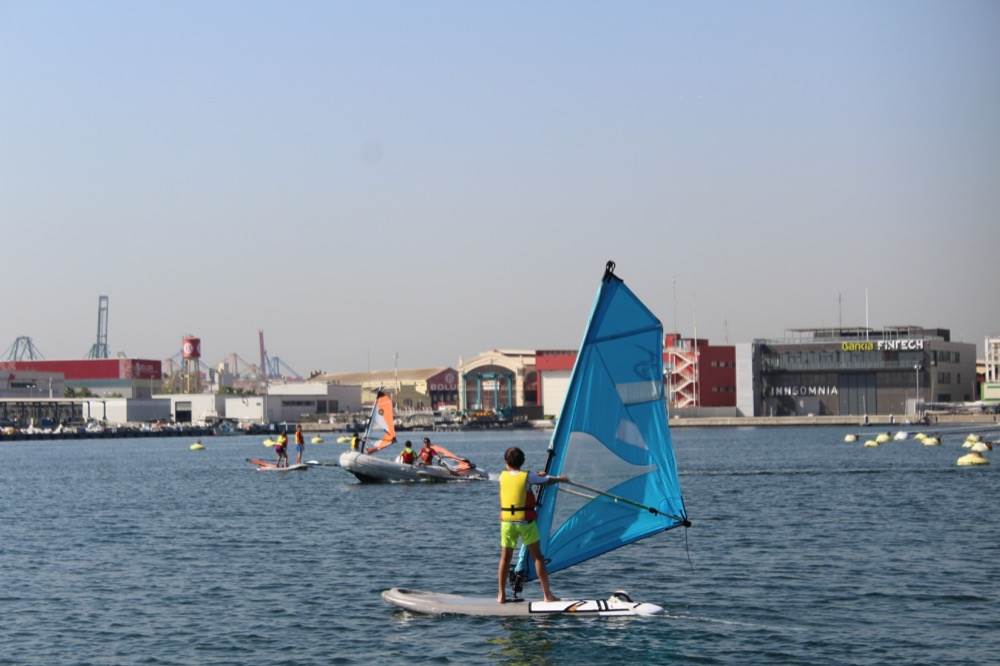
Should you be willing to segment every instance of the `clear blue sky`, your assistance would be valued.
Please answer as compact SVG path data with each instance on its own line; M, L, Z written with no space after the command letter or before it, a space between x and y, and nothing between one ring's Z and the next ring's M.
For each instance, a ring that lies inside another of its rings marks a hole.
M0 350L27 333L49 359L82 355L94 341L97 295L110 295L110 349L160 359L175 352L184 333L200 334L208 362L232 351L255 358L257 328L265 329L269 348L299 370L355 370L390 367L397 351L403 368L453 363L491 347L576 347L606 258L670 328L717 340L777 336L788 327L837 325L840 293L845 324L864 323L864 288L869 287L872 325L911 323L952 328L954 338L977 343L1000 326L1000 3L994 1L776 2L355 2L0 2L0 213L4 298Z

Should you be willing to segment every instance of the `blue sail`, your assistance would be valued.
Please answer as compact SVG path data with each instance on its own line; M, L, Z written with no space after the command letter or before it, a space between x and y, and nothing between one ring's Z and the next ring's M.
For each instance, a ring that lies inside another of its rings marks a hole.
M548 475L567 475L573 483L545 486L539 495L538 526L542 536L541 547L551 573L685 523L686 515L671 442L663 389L663 325L613 272L613 264L608 264L573 371L562 411L549 448ZM530 580L537 577L523 548L516 567Z

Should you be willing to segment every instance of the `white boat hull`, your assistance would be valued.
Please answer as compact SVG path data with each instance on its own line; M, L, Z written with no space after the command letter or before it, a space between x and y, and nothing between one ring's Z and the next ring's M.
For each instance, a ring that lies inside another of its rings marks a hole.
M387 460L371 455L348 450L340 455L339 466L354 474L361 482L442 481L480 480L488 477L478 470L473 470L471 475L457 475L443 466L433 465L406 464Z
M448 614L507 617L516 616L572 615L577 616L632 616L655 615L663 612L663 608L655 604L634 602L623 593L617 592L606 600L583 599L563 600L552 602L526 600L500 604L492 597L476 597L394 588L382 592L382 598L389 604L412 612L437 615Z

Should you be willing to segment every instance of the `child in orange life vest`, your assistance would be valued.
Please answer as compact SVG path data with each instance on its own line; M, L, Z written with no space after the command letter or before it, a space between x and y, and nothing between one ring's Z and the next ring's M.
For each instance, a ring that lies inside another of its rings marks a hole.
M302 464L302 459L304 451L304 438L301 425L297 425L295 432L294 439L297 449L297 459L296 464Z
M549 588L548 576L543 555L539 546L540 537L535 520L534 499L528 485L544 485L556 482L567 482L570 478L563 476L548 476L520 469L524 462L524 452L516 447L507 448L504 456L507 468L499 477L501 512L501 551L498 569L498 603L506 603L506 584L511 558L519 540L523 542L533 560L545 601L558 601Z

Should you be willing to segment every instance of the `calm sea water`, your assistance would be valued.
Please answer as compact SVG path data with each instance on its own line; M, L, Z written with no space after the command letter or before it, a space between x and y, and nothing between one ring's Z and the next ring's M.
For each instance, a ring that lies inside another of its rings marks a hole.
M378 592L392 585L468 594L494 594L498 536L495 483L361 486L339 468L323 467L285 476L256 473L244 459L272 453L255 438L208 438L204 453L188 452L188 439L50 441L0 445L0 664L93 664L614 663L960 664L1000 662L1000 520L996 515L999 467L957 468L962 435L947 436L942 447L928 449L911 440L871 449L841 442L845 429L796 429L676 429L673 433L692 529L672 531L552 576L556 594L603 597L618 587L669 609L656 618L543 618L507 619L415 616L383 605ZM504 447L515 443L527 451L529 465L541 465L548 435L538 433L435 434L440 442L496 472ZM307 458L334 461L342 446L308 446Z

